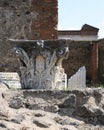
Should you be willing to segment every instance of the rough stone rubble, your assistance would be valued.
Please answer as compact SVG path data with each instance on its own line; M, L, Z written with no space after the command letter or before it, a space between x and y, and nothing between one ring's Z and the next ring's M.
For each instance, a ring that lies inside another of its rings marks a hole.
M51 130L104 130L104 89L99 88L93 89L88 89L81 91L82 90L68 91L49 91L37 90L39 91L31 90L10 90L7 88L3 86L3 87L4 88L0 87L0 103L2 104L0 107L0 129L5 130L46 130L44 129Z

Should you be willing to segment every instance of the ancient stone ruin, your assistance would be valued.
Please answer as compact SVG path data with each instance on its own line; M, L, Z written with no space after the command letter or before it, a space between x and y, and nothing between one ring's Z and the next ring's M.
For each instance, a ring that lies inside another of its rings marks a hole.
M78 71L68 79L68 89L70 90L81 89L85 89L86 87L86 70L85 66L81 66L83 67L80 67Z
M11 39L10 41L13 45L12 52L16 52L15 53L20 64L20 71L21 85L23 89L65 89L67 81L66 74L65 75L64 70L62 67L62 61L63 59L68 57L69 52L68 45L67 46L65 39L64 41L60 40L61 41L56 40L44 41L36 40L38 41L32 40L15 40ZM64 78L64 82L63 80Z

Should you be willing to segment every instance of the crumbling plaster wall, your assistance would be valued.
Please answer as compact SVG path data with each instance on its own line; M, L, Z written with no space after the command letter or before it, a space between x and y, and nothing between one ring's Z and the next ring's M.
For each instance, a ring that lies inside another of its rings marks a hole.
M31 29L30 25L31 21L30 9L31 5L31 0L0 0L0 71L8 71L12 69L13 69L14 72L13 66L16 70L16 65L11 65L13 59L14 61L15 59L16 58L11 58L10 59L11 55L9 55L9 51L10 47L8 43L8 39L10 38L21 39L28 39L30 37L31 33ZM15 62L16 64L16 61Z

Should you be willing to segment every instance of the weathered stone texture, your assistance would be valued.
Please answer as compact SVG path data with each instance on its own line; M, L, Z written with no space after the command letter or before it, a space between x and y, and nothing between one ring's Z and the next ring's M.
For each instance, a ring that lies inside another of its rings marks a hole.
M63 79L65 74L64 71L64 69L62 67L62 60L67 58L69 53L68 46L65 41L53 40L48 41L34 40L11 40L11 45L12 43L14 47L10 50L15 53L17 61L18 60L19 60L20 66L20 73L21 85L23 89L61 89L65 88L65 82L67 82L67 78ZM64 80L64 82L62 81ZM63 88L62 87L63 84Z
M44 0L46 1L40 0L19 0L10 0L12 1L6 0L1 0L0 3L0 24L3 26L0 26L0 36L3 42L9 38L14 38L31 39L56 39L57 37L57 0Z
M65 91L41 90L19 90L3 89L4 88L0 89L0 103L3 105L0 105L0 130L32 130L37 129L35 130L47 128L47 130L58 130L104 130L104 89L102 88L95 88L91 89L91 88L84 90ZM0 88L2 87L0 84Z
M8 39L10 38L19 39L56 39L57 37L57 0L15 0L0 0L0 42L0 71L14 71L18 69L18 63L14 57L11 58L11 55L9 51L11 47L10 46L8 43ZM8 65L9 63L9 67Z
M8 65L9 63L11 69L13 69L13 65L16 70L15 66L16 67L17 65L15 64L14 66L12 62L14 59L10 59L11 55L9 55L9 51L10 47L7 42L9 38L13 38L26 39L30 37L31 28L30 23L31 22L30 9L31 5L30 0L12 0L11 1L7 0L0 0L0 31L0 68L3 68L0 71L8 71ZM12 65L10 65L11 63Z
M26 108L30 110L42 110L48 112L57 113L61 115L71 116L76 117L76 116L88 123L97 124L104 124L104 120L103 122L104 116L104 101L103 103L104 95L104 89L98 88L94 89L77 90L71 91L49 91L38 90L40 91L29 90L14 92L16 91L11 92L9 89L7 94L4 91L4 100L8 99L9 107L14 109L18 109L18 112L20 108ZM60 122L62 120L60 120L56 122ZM67 123L70 121L66 122ZM20 100L20 104L19 102ZM18 106L19 104L19 108ZM96 121L95 119L96 117ZM64 121L63 123L65 123Z

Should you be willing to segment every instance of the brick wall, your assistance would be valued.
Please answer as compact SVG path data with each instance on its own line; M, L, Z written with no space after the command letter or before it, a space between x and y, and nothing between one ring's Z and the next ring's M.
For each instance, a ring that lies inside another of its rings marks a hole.
M102 83L104 83L104 39L102 39L98 41L98 47L99 45L98 54L98 80Z
M102 39L95 42L85 41L67 41L69 45L69 57L68 59L63 61L63 66L65 69L66 74L67 72L68 78L72 76L81 66L85 66L87 71L87 81L94 83L104 83L104 39Z
M93 83L96 83L98 79L98 43L96 42L94 42L90 45L91 47L90 53L91 51L90 56L90 72L92 79Z
M32 24L31 31L32 29L32 38L35 39L57 39L57 21L58 23L57 19L58 21L57 6L57 0L32 0L32 6L31 10L33 15Z
M90 50L91 50L90 46L90 42L84 41L69 41L71 40L67 41L67 42L69 45L69 55L68 59L63 61L63 67L65 68L65 72L67 73L69 79L73 74L75 74L77 72L80 67L85 66L87 71L87 75L88 79L91 79L90 74Z

